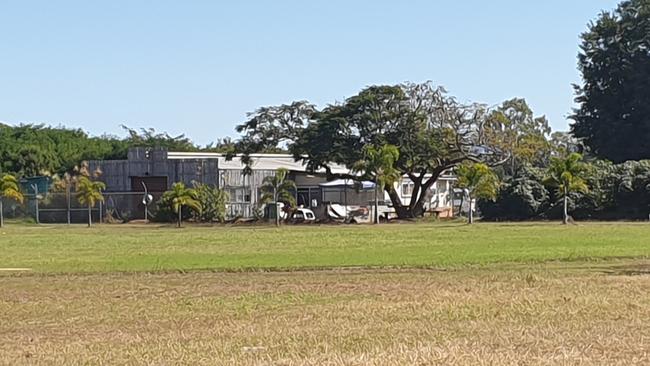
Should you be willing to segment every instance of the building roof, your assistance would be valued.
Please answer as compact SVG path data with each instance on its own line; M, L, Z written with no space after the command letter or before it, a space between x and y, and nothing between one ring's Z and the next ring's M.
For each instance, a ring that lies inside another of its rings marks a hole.
M370 190L375 188L375 183L370 181L357 182L351 179L339 179L319 184L320 187L344 187L346 186L353 187L360 183L363 190Z
M251 154L252 162L251 168L258 170L275 170L282 168L297 172L307 172L306 165L301 161L295 161L293 155L289 154ZM231 170L241 170L245 168L245 164L241 161L242 154L237 155L230 160L226 160L226 155L221 153L195 152L167 152L167 159L172 160L197 159L218 159L218 169ZM331 170L333 174L351 174L351 170L341 164L330 164ZM439 180L456 180L456 178L450 170L440 175ZM325 169L320 169L313 173L325 174ZM432 175L427 174L424 178L428 178ZM408 179L408 175L404 175L404 178Z
M280 168L284 168L291 171L306 172L306 165L300 161L295 161L293 155L287 154L251 154L252 161L251 168L258 170L276 170ZM219 169L232 170L239 170L244 169L245 165L241 160L241 155L238 155L227 161L225 154L218 153L190 152L167 152L167 159L172 160L195 159L217 159ZM345 174L351 172L345 166L337 164L330 164L332 173L337 174ZM325 169L319 169L314 173L325 173Z

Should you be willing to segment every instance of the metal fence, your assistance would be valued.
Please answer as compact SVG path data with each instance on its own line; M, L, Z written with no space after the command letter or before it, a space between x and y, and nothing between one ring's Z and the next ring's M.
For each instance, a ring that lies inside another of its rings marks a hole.
M5 219L12 220L27 220L38 223L68 223L73 224L88 223L88 207L79 203L75 192L50 192L43 195L26 194L22 203L7 198L3 199L3 214ZM116 223L145 219L145 211L149 221L154 219L158 209L158 203L164 192L147 192L153 196L152 202L146 206L143 202L144 192L103 192L104 201L96 204L90 211L93 222ZM254 217L253 206L250 202L229 202L226 206L226 216L228 220L239 217Z
M24 194L24 202L21 203L10 199L3 199L3 214L6 219L29 220L39 223L84 223L88 221L89 208L85 205L80 204L74 192L50 192L44 195ZM124 222L145 219L145 211L149 219L153 218L157 210L157 202L162 196L163 192L149 192L153 197L153 202L145 206L143 202L144 194L140 192L104 192L104 202L98 202L95 206L90 208L90 214L94 222Z

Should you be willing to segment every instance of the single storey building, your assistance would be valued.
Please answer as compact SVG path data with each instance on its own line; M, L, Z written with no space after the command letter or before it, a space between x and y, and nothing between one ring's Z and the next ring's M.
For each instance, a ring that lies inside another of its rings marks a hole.
M173 183L182 182L189 186L196 182L215 186L229 193L230 201L227 206L229 217L252 217L254 208L258 207L262 193L261 188L265 177L273 176L279 167L289 170L289 178L296 183L296 201L299 206L312 209L317 217L323 218L328 215L328 206L335 205L343 206L346 212L355 207L372 207L374 200L374 185L370 182L355 182L351 180L341 180L327 181L324 170L315 172L308 172L303 162L296 162L290 154L252 154L251 174L244 174L244 165L238 156L229 161L224 154L197 152L172 152L162 148L149 149L143 148L131 148L125 160L89 161L91 171L98 169L102 171L101 179L106 185L107 195L116 197L120 194L132 194L135 199L125 200L119 205L144 206L137 197L146 191L158 196L170 188ZM442 209L451 212L453 176L443 175L429 193L431 199L427 201L427 209ZM396 184L396 188L404 203L409 203L414 184L406 177ZM144 215L143 207L128 207L133 219ZM341 174L351 173L346 167L333 164L331 172ZM380 199L383 205L390 206L390 199L382 194Z

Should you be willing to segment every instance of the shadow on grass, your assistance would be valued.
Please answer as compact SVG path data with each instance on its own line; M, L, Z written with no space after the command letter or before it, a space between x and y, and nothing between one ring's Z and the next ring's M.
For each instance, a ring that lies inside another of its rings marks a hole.
M603 268L598 271L602 273L611 276L646 276L650 275L650 263L636 263L638 264L623 265L611 266L607 268Z

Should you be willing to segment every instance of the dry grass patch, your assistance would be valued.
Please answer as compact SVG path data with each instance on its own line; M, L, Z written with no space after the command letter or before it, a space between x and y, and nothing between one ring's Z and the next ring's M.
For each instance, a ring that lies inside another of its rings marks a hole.
M0 295L0 362L4 364L71 364L340 365L463 364L518 365L592 364L611 365L648 364L650 347L650 277L607 274L602 271L566 270L538 266L533 269L488 269L449 271L364 271L216 274L209 273L66 276L13 275L0 277L3 283Z

